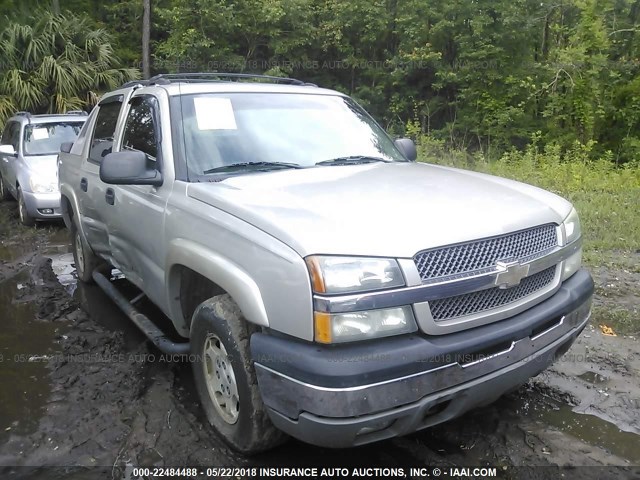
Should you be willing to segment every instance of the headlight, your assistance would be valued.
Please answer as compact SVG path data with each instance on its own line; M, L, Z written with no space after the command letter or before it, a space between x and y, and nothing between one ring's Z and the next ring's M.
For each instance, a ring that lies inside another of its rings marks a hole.
M35 177L30 177L29 181L32 193L53 193L58 191L58 186L57 181L52 181L48 179L41 178Z
M340 343L371 339L413 332L418 330L411 307L406 306L392 308L335 314L315 312L315 340L320 343Z
M310 256L305 259L310 273L314 293L347 293L376 290L393 287L404 286L405 282L397 261L393 259L388 259L353 257L323 256Z
M581 227L579 217L574 207L571 211L563 223L562 227L564 234L565 240L564 244L567 245L577 240L581 237ZM562 281L566 280L579 270L581 266L582 254L582 249L580 248L563 262Z
M565 245L569 244L581 237L581 227L579 217L577 211L573 207L571 211L566 218L563 223L563 227L565 238Z

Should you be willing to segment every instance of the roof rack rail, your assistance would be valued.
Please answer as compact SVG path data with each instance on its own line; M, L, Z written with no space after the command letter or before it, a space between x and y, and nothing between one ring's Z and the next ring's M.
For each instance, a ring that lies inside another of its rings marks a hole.
M127 88L135 86L146 86L150 84L148 80L132 80L134 81L129 81L121 85L119 88Z
M86 111L82 110L71 110L66 112L65 113L65 114L70 115L81 115L85 116L89 114Z
M15 116L31 116L31 113L27 111L19 111L15 113Z
M245 80L268 80L269 82L282 84L302 86L311 86L316 87L317 85L293 78L254 74L215 72L209 72L207 73L189 73L159 74L154 76L147 80L136 80L127 82L120 88L125 88L138 85L143 86L169 84L175 82L219 82Z

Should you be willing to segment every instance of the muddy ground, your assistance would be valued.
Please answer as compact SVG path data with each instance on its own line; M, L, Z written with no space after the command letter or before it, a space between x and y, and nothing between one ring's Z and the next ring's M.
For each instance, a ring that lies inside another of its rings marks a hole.
M0 204L0 456L0 478L132 478L131 467L160 465L279 466L373 466L408 467L497 466L499 478L559 478L559 472L553 468L517 469L521 466L577 466L561 471L565 478L638 478L640 461L640 342L634 335L603 336L598 325L607 323L606 311L625 309L633 314L640 304L640 254L630 257L631 268L595 268L594 273L598 287L596 316L572 349L550 369L492 405L471 412L459 419L410 436L350 450L324 450L292 440L272 452L248 459L233 453L216 437L199 410L189 365L165 361L98 288L76 284L67 233L63 225L41 226L27 231L16 223L13 203ZM26 468L39 466L74 467L60 470Z

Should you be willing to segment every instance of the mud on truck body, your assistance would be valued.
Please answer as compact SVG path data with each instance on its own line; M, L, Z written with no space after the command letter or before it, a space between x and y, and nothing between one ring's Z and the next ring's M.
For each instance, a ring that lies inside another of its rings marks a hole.
M203 408L216 431L235 449L249 453L269 449L290 435L309 443L332 447L350 447L402 435L449 420L474 407L489 403L541 372L567 350L588 322L593 285L590 274L581 267L581 227L573 205L556 195L522 183L473 172L416 162L416 149L410 139L392 140L360 106L343 94L291 79L218 75L162 75L106 94L91 114L76 142L59 155L59 177L64 219L72 233L76 268L81 281L97 281L159 348L166 352L191 353L195 382ZM173 342L120 294L108 280L110 268L116 268L166 314L184 343Z

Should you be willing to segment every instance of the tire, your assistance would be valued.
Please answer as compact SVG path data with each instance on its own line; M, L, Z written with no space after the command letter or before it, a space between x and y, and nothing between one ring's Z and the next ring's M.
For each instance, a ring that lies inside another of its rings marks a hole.
M0 174L0 201L5 201L10 200L11 196L10 192L7 189L4 183L2 176Z
M88 284L94 283L92 275L94 271L103 265L104 263L100 258L96 256L83 239L79 230L74 223L71 230L72 238L72 245L74 262L76 269L77 278L82 282Z
M24 226L31 227L35 225L35 219L29 215L26 206L22 192L21 188L19 187L17 188L18 204L18 212L20 221Z
M228 445L244 454L255 454L272 448L284 442L287 436L271 423L259 392L255 370L250 355L249 345L250 335L257 329L244 319L239 309L229 295L224 294L205 301L197 308L193 318L190 337L193 369L196 388L203 408L211 425Z

